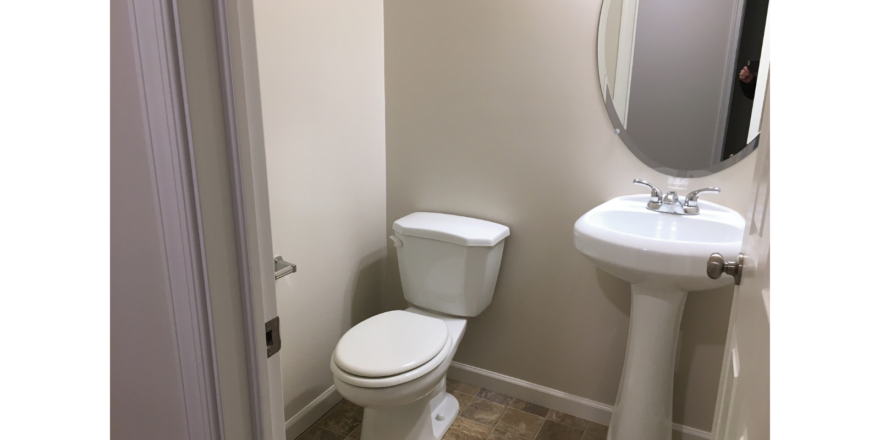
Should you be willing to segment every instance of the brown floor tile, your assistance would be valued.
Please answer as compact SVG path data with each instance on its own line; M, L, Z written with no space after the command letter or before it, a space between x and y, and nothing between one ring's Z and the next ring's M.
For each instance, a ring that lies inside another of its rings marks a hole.
M503 432L507 432L522 437L530 439L534 438L542 424L544 419L536 415L513 409L508 408L504 414L496 425L496 429Z
M607 435L608 431L608 426L603 425L593 422L587 421L586 424L585 432L596 436L604 439Z
M553 410L552 409L546 419L553 421L558 422L562 424L574 427L582 430L586 428L587 421L576 417Z
M452 383L452 381L451 380L447 380L446 387L446 391L451 394L454 391L456 391L456 384Z
M313 425L312 427L307 430L296 439L299 440L344 440L345 436L341 434L335 433L319 427Z
M480 388L473 385L468 384L464 383L451 379L447 379L447 391L451 387L452 389L463 393L467 395L472 396L478 392Z
M516 409L543 417L547 416L550 410L544 407L523 401L519 399L515 399L510 405L511 408Z
M492 428L458 416L444 436L442 440L481 440L486 439L492 430Z
M456 390L448 390L449 393L458 400L460 406L460 410L465 408L465 406L469 403L473 396L466 394Z
M476 393L476 397L486 400L501 404L505 406L509 406L513 402L514 398L482 388Z
M316 423L315 425L340 434L347 435L354 431L363 421L363 409L350 406L348 405L340 404L335 407Z
M442 440L606 440L608 427L495 392L447 378L447 390L459 403L461 411ZM296 440L360 440L364 408L344 399L301 435Z
M567 426L547 419L542 426L535 439L536 440L580 440L583 435L584 431L571 426Z
M356 429L348 435L346 439L349 440L359 440L361 435L361 432L362 424L358 425Z
M494 426L505 412L505 406L500 404L477 398L473 398L461 412L459 416L490 426Z
M492 432L486 440L528 440L521 437L519 437L511 433L499 431L497 429Z
M343 399L341 403L355 408L362 408L362 407L352 402L347 400L348 399Z
M447 378L446 381L446 388L448 392L451 392L451 390L456 390L461 383L461 382L451 379Z

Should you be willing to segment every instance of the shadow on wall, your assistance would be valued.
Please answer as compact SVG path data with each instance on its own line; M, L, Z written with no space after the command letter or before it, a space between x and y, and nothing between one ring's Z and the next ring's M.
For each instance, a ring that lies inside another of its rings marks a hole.
M734 289L732 285L712 290L689 293L683 314L681 327L682 337L677 370L674 377L673 412L677 417L677 424L682 420L712 420L714 416L714 405L685 405L688 399L718 389L720 374L707 374L721 371ZM698 375L695 371L705 372Z
M394 246L389 246L389 251L385 261L385 265L387 272L384 279L383 291L381 297L381 311L400 310L407 308L407 303L403 294L402 285L400 278L399 266L397 250ZM389 226L389 235L394 234ZM502 271L504 266L504 261L502 256Z
M631 287L629 283L594 267L596 273L596 277L601 292L612 305L624 316L629 317L631 306ZM598 373L601 377L603 382L608 383L619 383L622 376L624 357L620 357L619 362L611 363L605 363L604 370ZM610 340L609 345L620 347L625 347L628 340L628 332L615 331L609 338Z
M348 286L351 293L348 306L342 310L349 315L347 321L345 315L341 321L349 325L341 330L346 331L351 327L381 312L382 291L387 252L383 249L372 253L362 258L359 262L356 270L352 275Z
M605 272L595 267L598 282L600 289L609 301L616 308L625 315L629 316L631 305L631 291L629 283ZM623 291L627 294L622 294Z

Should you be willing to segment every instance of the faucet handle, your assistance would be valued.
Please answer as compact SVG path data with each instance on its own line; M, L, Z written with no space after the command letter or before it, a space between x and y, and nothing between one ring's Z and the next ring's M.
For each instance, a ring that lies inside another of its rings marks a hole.
M717 187L708 187L706 188L698 189L688 193L685 199L684 206L686 214L698 214L699 212L698 200L700 195L707 192L716 193L720 193L720 189Z
M657 209L660 207L663 196L663 192L659 188L652 184L644 180L640 179L634 179L632 184L642 185L647 187L651 189L651 197L649 200L648 205L649 209Z

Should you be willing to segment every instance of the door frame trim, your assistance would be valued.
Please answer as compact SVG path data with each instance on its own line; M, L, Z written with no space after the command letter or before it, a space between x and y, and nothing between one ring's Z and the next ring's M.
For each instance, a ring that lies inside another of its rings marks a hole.
M133 42L138 51L135 61L143 109L145 130L149 137L152 171L156 193L156 202L161 213L159 219L162 235L162 247L166 258L169 289L171 293L176 342L180 367L189 438L195 440L224 439L219 382L204 243L192 146L180 55L176 9L171 2L158 0L128 0Z
M218 360L208 278L208 263L199 197L199 190L183 56L178 0L125 0L129 5L133 42L138 52L136 60L141 98L144 103L144 124L149 137L157 197L173 307L173 320L180 361L189 437L193 440L224 439L223 402L220 385L224 379ZM280 384L280 355L267 360L264 321L277 315L274 292L274 263L271 252L271 229L269 221L268 192L256 58L256 43L252 0L207 0L214 12L213 20L223 116L232 200L237 267L246 356L248 401L253 438L259 440L284 440L284 406Z

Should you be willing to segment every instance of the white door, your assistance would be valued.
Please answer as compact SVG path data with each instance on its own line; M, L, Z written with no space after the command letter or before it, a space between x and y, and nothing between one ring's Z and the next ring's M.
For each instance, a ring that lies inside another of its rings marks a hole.
M181 76L179 86L172 77L168 91L177 86L188 102L169 117L182 114L183 137L189 134L198 184L192 191L201 202L200 230L210 222L218 223L218 217L227 217L213 235L204 233L204 242L222 244L207 249L207 272L219 278L228 273L230 282L210 283L213 319L212 333L216 350L217 392L225 439L285 440L285 427L280 355L269 350L270 342L277 342L281 331L268 335L268 324L278 317L268 200L268 184L263 140L252 0L212 0L177 2L166 0L129 0L138 4L145 16L161 18L154 27L169 38L167 53L172 57L172 68L165 70ZM220 289L230 291L226 298L216 294ZM217 310L230 310L229 315L217 316ZM217 210L206 211L209 201ZM173 68L178 61L182 66L176 73ZM188 154L184 145L179 154Z
M770 235L770 144L769 121L769 93L768 89L762 122L761 143L756 153L757 158L742 250L744 257L741 283L735 288L724 361L719 389L712 435L713 440L765 440L770 438ZM725 256L726 260L735 260L737 256Z
M266 158L263 140L263 133L253 4L251 0L214 1L215 6L224 5L225 15L218 20L218 50L226 53L220 57L224 74L226 95L225 99L230 119L234 120L234 133L237 143L239 188L241 195L238 213L246 226L246 258L248 262L256 341L259 349L254 360L258 381L258 397L259 407L254 409L261 425L262 440L285 440L284 400L282 394L281 355L277 353L267 356L269 336L263 337L270 321L278 319L271 232ZM276 329L273 342L280 342L280 330ZM280 322L280 327L291 323Z

